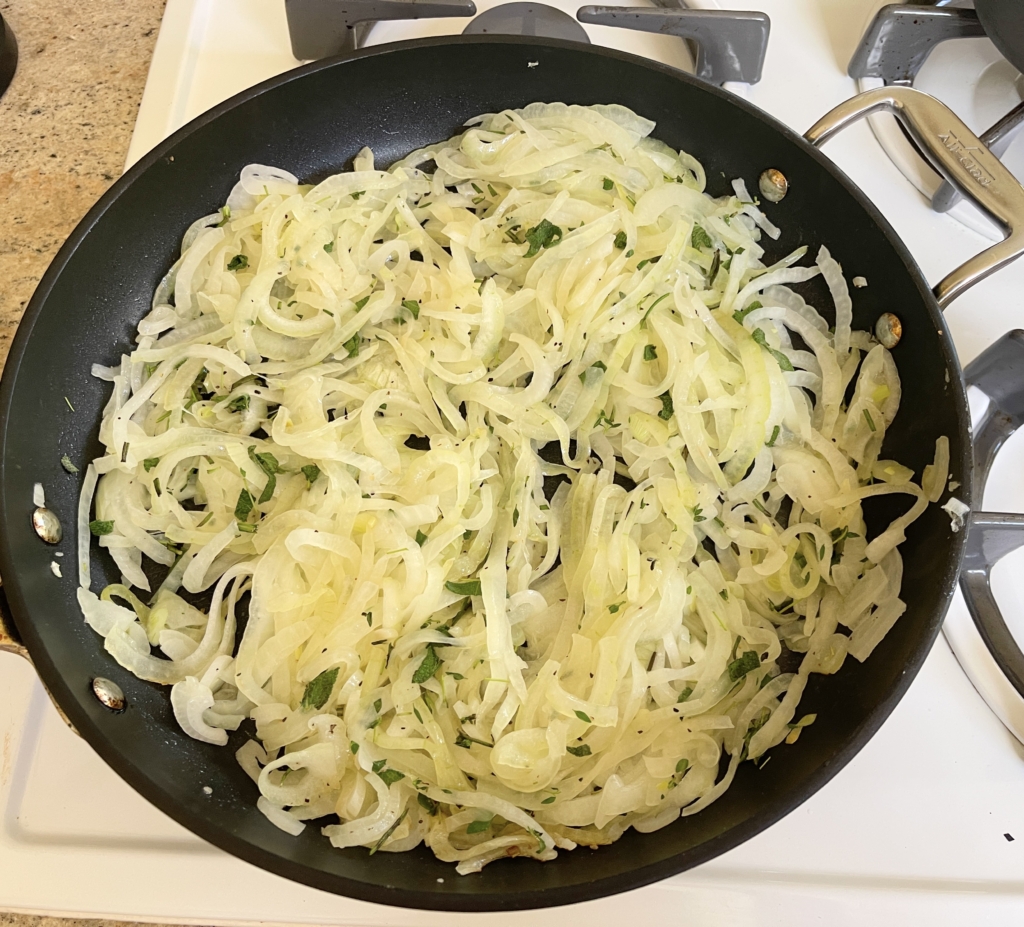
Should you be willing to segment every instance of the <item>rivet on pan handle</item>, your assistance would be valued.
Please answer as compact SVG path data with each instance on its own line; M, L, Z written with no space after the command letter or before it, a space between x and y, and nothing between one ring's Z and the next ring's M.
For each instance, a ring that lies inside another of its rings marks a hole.
M1024 655L1004 619L991 589L991 573L994 565L1006 555L1024 546L1024 514L973 512L970 517L969 532L960 584L969 611L981 636L1000 669L1020 695L1024 698ZM985 484L995 455L1005 442L1024 421L1024 331L1016 330L1005 334L968 365L964 373L966 384L975 386L990 399L983 418L974 425L974 461L978 498L983 499Z
M1017 258L1024 252L1024 188L999 160L955 114L934 97L909 87L887 86L862 93L841 104L821 118L804 136L812 145L820 146L839 131L859 119L874 112L887 111L897 117L939 173L962 195L972 200L998 223L1008 235L1004 240L968 260L937 284L932 292L943 309L968 288Z

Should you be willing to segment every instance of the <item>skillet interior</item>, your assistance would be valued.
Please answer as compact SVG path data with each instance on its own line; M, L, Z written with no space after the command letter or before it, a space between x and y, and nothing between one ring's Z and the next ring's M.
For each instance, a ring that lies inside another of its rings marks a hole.
M749 104L670 69L620 53L554 41L475 36L404 43L302 68L244 93L179 131L113 186L66 243L34 295L13 345L0 389L0 569L18 626L45 683L82 734L115 770L149 800L197 834L252 863L319 888L387 904L454 910L506 910L582 901L645 884L712 858L760 831L816 792L863 746L901 697L929 650L955 585L963 541L935 505L914 525L904 546L906 613L866 665L849 659L838 677L812 677L800 711L818 711L819 719L793 747L781 747L764 771L744 763L731 790L709 809L649 836L628 832L618 843L595 852L581 848L545 865L510 860L491 864L481 874L460 879L422 847L410 853L368 856L365 850L335 851L312 825L297 840L272 827L255 807L256 790L232 757L245 728L226 750L190 740L174 723L166 689L137 680L115 664L82 620L75 601L75 514L80 477L65 474L58 460L66 452L81 467L100 451L95 431L110 388L89 376L91 362L113 363L131 345L136 323L147 312L155 285L176 256L182 233L192 220L222 205L243 164L257 162L284 167L309 182L345 168L362 145L371 145L380 165L456 132L468 116L534 102L621 103L658 122L655 136L698 157L707 168L711 194L729 193L729 178L744 177L752 190L762 169L776 166L789 177L791 193L769 213L783 229L782 240L768 246L772 260L802 243L826 243L850 276L863 273L871 285L853 292L856 327L870 327L881 311L894 310L903 319L904 337L895 354L903 381L904 401L883 453L919 470L931 460L936 436L948 434L958 495L970 503L970 456L965 400L958 363L933 299L916 265L883 218L840 171L791 132ZM48 569L52 555L30 528L32 483L38 479L64 525L65 578L58 582ZM90 695L90 680L104 674L124 688L130 708L112 716ZM112 562L94 556L94 590L116 579ZM871 510L878 522L895 512L884 503ZM808 285L818 306L829 305L823 289Z

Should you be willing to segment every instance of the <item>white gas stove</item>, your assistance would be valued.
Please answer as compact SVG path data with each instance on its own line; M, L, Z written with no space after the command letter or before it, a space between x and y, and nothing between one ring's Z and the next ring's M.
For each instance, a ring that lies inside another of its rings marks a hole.
M642 912L647 923L718 927L894 924L936 927L1024 922L1024 748L999 720L1024 733L1024 703L995 678L977 685L999 710L999 718L979 694L944 637L940 637L907 696L861 753L822 790L771 829L704 866L635 892L577 906L522 913L463 915L387 908L326 894L266 873L205 844L142 800L60 721L28 664L0 655L0 909L54 915L225 925L282 923L365 925L553 924L614 924ZM233 94L298 64L290 52L283 0L169 0L127 162L131 164L177 127ZM875 0L704 0L689 6L764 10L772 20L762 81L739 92L801 132L858 88L845 69L871 16L881 4ZM826 151L881 208L933 282L990 242L954 215L939 215L888 158L866 122L830 142ZM977 285L945 313L964 364L1010 328L1024 327L1023 261ZM996 462L986 493L986 509L1024 512L1024 486L1019 479L1024 441L1014 438ZM591 25L591 40L682 66L689 60L681 40ZM993 577L997 596L1024 642L1024 551L1003 560ZM958 595L946 626L961 658L979 680L986 654ZM462 31L465 19L379 23L368 44ZM574 15L578 3L553 0L553 4ZM476 0L480 11L496 4Z

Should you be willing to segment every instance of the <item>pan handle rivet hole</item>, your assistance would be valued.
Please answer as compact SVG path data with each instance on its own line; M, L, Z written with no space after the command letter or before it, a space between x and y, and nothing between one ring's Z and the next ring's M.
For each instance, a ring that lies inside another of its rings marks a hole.
M126 699L122 690L117 684L103 677L95 677L92 682L92 691L96 698L107 708L114 712L122 712L126 706Z

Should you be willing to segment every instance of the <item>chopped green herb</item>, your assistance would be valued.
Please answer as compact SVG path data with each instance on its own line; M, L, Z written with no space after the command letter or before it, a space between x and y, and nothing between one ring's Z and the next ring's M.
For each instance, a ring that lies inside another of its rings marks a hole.
M355 309L358 311L362 310L366 305L369 301L370 297L369 295L355 302Z
M92 534L98 537L111 534L114 528L114 520L107 521L101 520L94 520L89 523L89 527Z
M242 522L238 522L237 526L239 530L245 533L256 533L259 525Z
M334 249L334 243L332 240L323 246L323 250L328 253L332 253Z
M781 370L788 372L795 371L793 365L787 356L781 352L770 347L767 343L765 335L761 329L755 329L752 334L753 340L768 351L777 361Z
M519 518L520 517L518 507L514 507L512 518L513 527L517 526Z
M461 730L456 737L455 744L458 746L469 749L473 743L489 748L493 748L493 744L471 737L463 732Z
M252 496L245 487L240 492L234 511L235 518L240 521L245 520L253 508L254 500Z
M358 753L360 745L356 742L352 741L350 743L350 750L353 755Z
M773 447L780 433L780 425L775 425L772 432L771 436L767 444L768 447Z
M706 231L699 225L695 225L691 234L691 244L693 248L697 249L713 247L713 241Z
M354 357L358 355L360 347L360 336L357 331L350 339L343 343L343 345L349 358Z
M197 526L197 528L201 528L205 526L212 518L214 514L211 510L205 516L200 522Z
M492 185L488 182L487 187L489 193L492 198L498 198L499 195Z
M550 804L555 802L556 796L552 795L542 800L541 804Z
M339 668L335 667L321 673L308 683L305 690L299 707L304 710L314 709L318 710L322 709L329 699L339 673Z
M229 206L223 206L219 211L222 217L220 222L217 225L217 227L221 227L227 223L230 219L231 215L231 211Z
M525 239L529 244L529 248L524 257L534 257L542 248L546 249L558 243L563 237L562 229L554 225L548 220L544 219L536 226L528 230L525 235Z
M614 188L614 182L607 177L603 179L603 189L608 192Z
M418 319L420 310L420 306L418 302L414 300L408 299L402 302L402 307L410 312L414 319Z
M755 300L749 304L746 308L737 311L733 313L733 317L737 322L741 324L748 314L762 307L762 303Z
M566 748L567 752L577 757L583 757L592 755L592 750L588 744L583 744L575 747L570 746Z
M683 758L678 761L676 768L676 774L680 773L685 774L688 770L689 766L689 762L687 758Z
M356 191L351 194L353 200L357 200L364 195L365 191Z
M155 457L153 458L148 458L143 461L143 465L146 472L151 471L154 467L158 465L160 458Z
M749 673L759 668L761 664L758 655L755 651L746 651L737 659L728 664L728 670L729 676L732 681L737 681Z
M383 770L387 763L387 759L380 759L372 763L371 769L373 773L378 774Z
M871 431L874 432L876 431L876 426L868 409L863 409L863 414Z
M617 613L621 608L623 603L617 603L609 606L608 609L610 613Z
M677 704L685 702L690 696L693 692L693 687L688 686L681 690L677 699Z
M254 444L248 448L248 455L266 475L267 481L263 491L258 500L258 504L263 504L271 498L276 487L276 474L282 471L275 456L270 452L256 453Z
M592 723L592 720L587 714L580 710L575 710L574 713L578 719L588 724Z
M645 329L647 319L656 306L671 294L665 293L654 301L645 313L641 322L641 327Z
M421 684L433 677L442 664L441 658L438 657L432 645L427 645L424 657L414 674L411 681L416 684Z
M421 531L422 530L417 530L415 538L417 544L422 547L424 543L428 540L428 536Z
M446 675L450 676L457 681L461 681L465 679L465 676L459 673L455 672L447 672Z
M460 582L446 581L445 588L454 594L464 596L481 595L481 581L478 579Z
M468 823L466 830L467 834L474 834L483 832L489 830L491 826L491 822L488 820L476 820Z
M659 418L668 421L674 413L674 407L672 398L670 392L665 392L659 397L662 403L662 408L658 414Z
M620 250L626 249L625 248L627 241L626 233L623 231L619 231L616 235L614 241L614 247Z
M656 346L652 344L648 344L644 346L643 357L644 361L653 361L657 359L657 355Z
M406 808L395 822L388 829L371 849L368 855L374 855L391 836L404 820L408 813L409 808ZM356 193L352 196L356 199Z
M301 467L301 471L310 485L317 480L321 472L319 468L316 464L309 464Z
M439 807L438 803L421 792L417 794L417 800L420 806L432 816L437 814Z
M231 400L227 405L227 410L233 412L238 412L248 410L250 406L250 396L248 393L244 393Z
M162 495L162 490L159 478L155 478L153 482L155 491L158 496Z
M627 259L633 257L634 253L635 253L634 249L629 249L624 255Z
M230 261L227 266L227 271L235 271L247 269L249 263L246 255L242 254L236 254Z
M709 270L707 276L707 280L713 283L717 277L721 264L721 252L716 250Z

